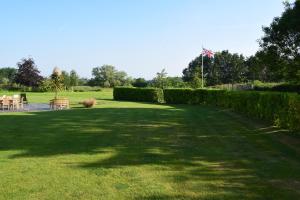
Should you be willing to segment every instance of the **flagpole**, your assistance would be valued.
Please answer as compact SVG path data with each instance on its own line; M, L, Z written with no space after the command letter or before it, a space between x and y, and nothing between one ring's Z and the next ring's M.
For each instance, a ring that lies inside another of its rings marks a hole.
M203 64L203 46L202 48L202 55L201 53L202 60L202 64L201 68L202 74L202 90L204 87L204 81L203 77L204 79L203 67L204 69Z

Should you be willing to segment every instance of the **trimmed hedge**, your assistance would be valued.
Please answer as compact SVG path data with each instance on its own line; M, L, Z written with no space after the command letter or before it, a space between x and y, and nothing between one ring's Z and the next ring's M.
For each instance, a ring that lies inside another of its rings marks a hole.
M236 91L214 90L206 90L198 89L194 90L190 89L164 89L164 98L167 104L203 104L229 108L235 111L258 119L262 119L271 122L277 126L294 130L300 130L300 95L290 93L246 91Z
M144 88L124 87L115 87L113 91L113 95L115 100L135 101L148 102L159 103L163 102L163 90L158 88Z

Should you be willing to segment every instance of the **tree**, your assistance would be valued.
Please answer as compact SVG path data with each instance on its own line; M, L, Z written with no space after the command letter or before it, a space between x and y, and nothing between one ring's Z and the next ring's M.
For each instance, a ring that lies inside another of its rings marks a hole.
M78 78L78 84L76 85L85 86L83 85L88 85L89 83L89 79L85 78Z
M201 55L197 57L189 63L188 67L183 70L183 77L182 77L185 82L189 82L193 81L196 77L201 79L202 77L201 69L202 63L202 57ZM214 70L214 67L212 59L207 57L205 57L203 58L204 70L204 77L208 80L206 81L208 85L214 85L218 83L215 79L218 77L213 74Z
M162 69L162 71L157 73L155 78L154 78L152 82L153 82L153 86L159 88L165 88L166 86L166 81L167 73L165 69Z
M264 55L265 60L262 59L263 63L269 68L268 71L272 71L274 76L271 78L280 80L300 82L300 77L296 74L300 74L300 1L296 0L295 3L291 3L285 2L285 10L280 17L276 17L272 22L269 27L262 27L265 34L261 39L260 44L261 48L260 52ZM273 65L267 63L272 61Z
M134 87L147 87L148 86L148 82L143 78L138 78L134 80L132 84Z
M183 80L181 77L166 77L165 81L166 83L166 87L171 88L181 88L188 87L188 86Z
M70 85L72 88L73 91L73 87L78 85L79 81L79 77L76 72L75 70L71 70L70 73Z
M210 86L220 84L236 83L245 82L247 77L247 66L245 62L245 59L243 55L236 54L232 54L228 51L224 51L220 52L216 52L213 59L206 57L203 58L204 68L204 80L206 85ZM202 59L201 55L190 62L187 68L183 70L183 80L191 83L194 87L198 87L197 85L199 81L202 81L202 73L201 71Z
M15 77L17 73L17 69L9 67L4 67L6 68L0 68L0 83L5 84L11 84L15 82Z
M63 83L65 90L67 90L71 87L70 82L70 76L68 72L67 71L63 71L62 70L61 75L63 77L62 81L63 79Z
M198 65L194 70L194 73L192 74L192 78L189 82L189 85L193 88L198 88L202 87L202 76L201 69Z
M114 66L110 65L104 65L100 67L93 68L92 73L93 77L91 81L90 82L91 85L96 85L104 87L110 87L127 85L130 80L130 79L125 72L116 70Z
M44 78L40 75L40 71L37 68L33 59L31 58L25 59L24 57L18 64L17 62L18 69L15 80L16 82L17 83L25 86L32 87L38 87L41 83L43 79Z
M229 51L224 51L220 52L216 52L215 56L213 65L217 68L218 68L218 78L222 84L226 84L231 83L231 84L245 82L246 78L247 67L245 61L245 59L243 55L229 53Z
M51 76L52 87L55 92L55 99L59 98L58 97L58 92L62 90L64 85L64 78L60 69L56 67L55 67Z

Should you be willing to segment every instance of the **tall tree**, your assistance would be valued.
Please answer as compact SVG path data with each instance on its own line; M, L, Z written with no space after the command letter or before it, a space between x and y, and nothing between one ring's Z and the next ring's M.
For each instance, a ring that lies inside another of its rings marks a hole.
M132 84L134 87L147 87L148 83L144 78L138 78L134 80Z
M245 63L245 59L243 55L236 54L232 54L227 51L221 51L223 52L218 52L215 54L214 63L213 62L214 68L218 68L219 73L218 74L218 78L222 84L226 84L231 83L231 84L244 82L246 77L247 68Z
M43 78L40 74L40 72L35 64L34 60L31 58L27 58L29 59L23 58L18 64L17 62L18 70L15 80L16 80L16 83L26 86L32 87L36 87L40 85L43 79Z
M63 79L63 83L65 90L67 90L71 87L70 80L70 75L67 71L62 71L61 74L62 78L63 77L62 81Z
M165 69L162 69L162 71L157 73L155 78L153 80L153 82L152 80L154 86L160 88L165 88L167 86L166 83L167 73Z
M9 67L4 67L6 68L0 68L0 83L7 84L11 84L15 82L15 78L17 71L17 69Z
M62 74L62 71L57 67L56 66L53 70L53 71L50 78L51 78L51 86L55 92L55 99L59 98L58 97L58 92L62 90L64 86L64 78Z
M246 77L247 67L245 63L245 59L243 55L236 54L232 54L227 51L220 52L216 52L214 58L210 58L206 57L203 58L204 68L204 77L206 85L210 86L212 85L232 83L237 83L245 81ZM202 72L201 71L202 59L201 55L189 63L187 68L183 70L183 80L191 83L194 87L198 87L198 82L201 81L201 76Z
M116 69L114 66L110 65L104 65L100 67L93 68L92 72L93 78L90 82L91 84L100 86L104 87L108 87L121 86L129 84L130 81L131 83L130 79L125 72L116 70Z
M70 73L70 86L72 87L77 86L79 81L79 77L75 70L71 70Z
M270 25L269 27L262 27L265 34L262 38L260 42L261 50L267 59L266 64L270 61L274 63L267 66L270 70L268 71L273 71L275 77L272 78L277 79L281 79L280 74L285 81L295 81L300 82L300 76L297 75L300 74L300 0L297 0L293 3L285 2L285 10L280 17L276 17Z

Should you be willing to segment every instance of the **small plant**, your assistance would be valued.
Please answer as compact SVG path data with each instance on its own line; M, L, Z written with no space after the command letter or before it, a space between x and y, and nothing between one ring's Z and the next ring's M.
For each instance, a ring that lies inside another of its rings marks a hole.
M96 99L92 98L93 99L88 99L82 102L83 106L86 108L91 108L96 105Z
M51 76L52 86L55 93L55 99L58 99L58 92L62 90L63 88L63 78L61 70L59 68L55 67Z

